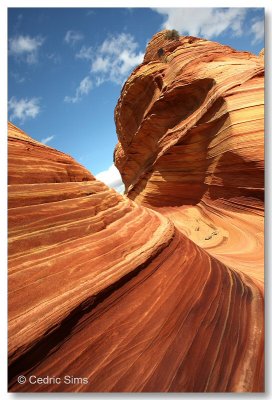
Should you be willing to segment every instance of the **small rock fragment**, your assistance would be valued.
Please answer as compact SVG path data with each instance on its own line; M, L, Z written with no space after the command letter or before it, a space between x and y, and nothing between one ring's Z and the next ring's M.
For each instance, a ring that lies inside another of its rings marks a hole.
M212 235L205 237L205 240L210 240L212 237Z

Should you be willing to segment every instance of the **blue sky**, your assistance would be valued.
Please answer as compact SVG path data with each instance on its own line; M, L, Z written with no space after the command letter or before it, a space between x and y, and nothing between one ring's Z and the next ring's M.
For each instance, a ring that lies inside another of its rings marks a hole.
M113 165L113 151L117 141L114 119L114 110L123 84L131 72L142 60L147 43L155 33L165 28L178 30L180 34L187 34L203 37L233 46L237 49L250 51L257 54L263 48L264 12L263 8L221 8L189 9L160 8L154 9L141 8L8 8L8 97L9 119L36 139L73 156L78 161L105 182L114 187L120 186L120 178Z

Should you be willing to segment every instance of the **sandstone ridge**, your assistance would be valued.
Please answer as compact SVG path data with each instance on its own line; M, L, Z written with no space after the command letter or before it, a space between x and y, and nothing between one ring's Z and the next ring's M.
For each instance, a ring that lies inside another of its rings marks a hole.
M115 151L115 163L121 174L125 184L127 196L138 203L158 210L171 218L179 229L198 244L229 266L241 269L263 282L263 226L264 196L264 64L263 53L257 56L250 53L237 51L228 46L198 38L182 36L178 39L167 39L164 31L155 35L148 45L144 61L131 75L124 86L115 111L116 124L119 141Z
M143 64L135 69L124 86L115 113L119 142L115 151L115 160L126 186L126 195L121 195L95 179L93 175L69 156L36 141L12 124L8 126L9 183L9 391L18 392L257 392L263 391L263 289L262 240L263 208L261 184L263 161L261 110L263 98L262 83L263 66L261 58L197 38L183 37L173 40L165 39L165 32L159 32L149 43ZM29 376L59 376L62 382L39 385L29 384ZM66 375L88 379L68 385L63 381ZM23 385L16 381L21 374L28 379Z
M9 125L9 154L11 165L27 160L28 174L22 173L19 181L17 170L10 168L9 177L11 183L16 178L16 184L9 184L9 391L37 391L122 391L242 391L261 390L262 386L262 293L250 278L229 269L203 251L179 231L170 220L159 213L140 206L97 181L85 169L70 158L19 133L14 126ZM16 381L18 375L31 376L88 377L88 384L55 384L33 385L29 383L20 386ZM48 156L51 164L46 174L38 173L37 166ZM67 168L77 172L70 182ZM28 180L30 172L32 183L24 183L23 176ZM26 146L33 146L32 150L26 150Z

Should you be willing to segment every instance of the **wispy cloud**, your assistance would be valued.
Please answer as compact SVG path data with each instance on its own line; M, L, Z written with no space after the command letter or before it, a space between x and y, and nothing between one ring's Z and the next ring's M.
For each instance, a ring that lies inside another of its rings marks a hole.
M133 36L128 33L122 33L117 35L108 37L96 50L94 59L92 61L91 68L91 72L96 75L96 80L101 82L110 81L119 84L121 84L131 70L143 61L144 53L137 51L138 45Z
M102 42L102 44L95 48L82 46L80 50L75 56L77 58L91 60L91 67L90 72L80 83L74 96L65 96L64 101L68 103L78 103L84 95L87 95L94 86L99 86L106 82L111 82L117 84L122 84L132 69L143 61L144 53L137 51L138 45L133 36L126 33L122 33L118 35L111 36Z
M46 144L52 140L53 140L54 136L53 134L52 136L48 136L48 137L42 139L41 142L41 143Z
M13 37L9 39L9 55L26 62L29 64L35 64L38 60L38 52L45 39L40 36L33 37L20 35L19 36Z
M25 77L21 76L19 73L15 72L12 72L11 70L10 74L18 84L19 82L20 84L25 82Z
M84 96L88 94L92 88L93 85L91 80L89 76L86 76L80 83L76 90L76 91L75 95L71 97L69 96L65 96L64 101L68 103L78 103L82 98Z
M174 29L178 30L180 34L185 34L195 36L199 36L207 38L217 37L218 36L227 30L230 30L234 36L239 36L243 34L242 26L247 12L247 8L169 8L156 8L155 11L165 16L165 20L162 27L165 29Z
M91 47L82 46L78 53L76 53L75 57L79 59L87 60L91 60L93 55L92 47L90 46Z
M66 43L73 46L78 42L82 40L83 40L84 36L83 34L77 31L72 30L68 30L65 35L64 40Z
M264 20L259 19L254 21L251 27L251 33L253 34L253 38L252 43L253 44L257 43L263 40L264 36Z
M47 56L47 58L53 62L55 64L60 64L61 62L61 56L59 54L53 53L48 53Z
M116 168L114 164L113 164L106 170L101 172L96 175L96 179L97 179L103 182L108 186L112 188L113 188L120 193L124 193L124 184L123 184L121 176L118 169Z
M11 97L11 98L8 102L8 106L10 117L9 117L13 122L13 120L17 120L21 122L22 124L25 120L29 119L33 119L37 117L41 110L39 104L40 100L37 98L29 98L31 99L24 98L18 99L15 97Z
M111 67L109 58L101 56L97 56L93 62L92 65L92 72L97 73L97 72L101 73L107 73Z
M14 23L13 27L15 31L18 31L21 26L21 24L23 20L23 15L21 14L19 14L16 19L15 23Z

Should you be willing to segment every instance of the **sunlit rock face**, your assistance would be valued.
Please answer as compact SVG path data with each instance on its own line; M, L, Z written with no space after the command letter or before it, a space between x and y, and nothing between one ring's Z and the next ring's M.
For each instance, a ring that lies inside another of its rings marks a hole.
M9 390L13 392L235 392L263 391L263 288L261 280L261 250L262 212L259 184L252 171L259 176L262 164L259 125L257 116L252 124L257 128L251 134L248 122L251 114L241 102L251 101L256 115L262 92L259 85L261 70L258 58L247 53L236 53L233 49L209 42L193 38L165 41L163 32L154 37L147 49L144 64L136 69L125 85L115 114L119 138L114 158L127 186L127 196L122 196L94 178L92 174L70 157L32 139L10 123L8 144L9 158ZM233 77L233 65L236 59L236 75L245 77L243 83L232 86L223 80L226 63L230 82ZM35 376L61 378L44 384L32 383ZM218 75L219 83L213 83L212 70ZM27 382L21 385L16 380L23 375ZM247 186L242 182L248 166ZM229 100L218 95L229 91ZM255 76L248 64L255 64ZM234 173L230 179L230 159ZM197 65L202 72L198 77Z
M35 141L10 124L9 137L10 180L9 191L9 390L22 392L35 391L149 392L186 391L262 391L263 370L262 365L263 343L263 291L247 276L228 268L202 250L179 231L170 220L159 213L140 206L94 179L91 174L69 157ZM34 377L61 377L61 383L32 384ZM71 384L67 376L88 379ZM17 377L23 375L28 379L25 384L17 384ZM38 174L38 165L47 166L44 174ZM76 171L71 182L66 170ZM56 169L58 177L63 176L60 182L56 182ZM22 168L12 168L18 163Z
M9 335L9 356L11 387L15 390L35 390L32 385L16 386L17 375L24 375L37 364L44 362L46 370L52 364L47 359L48 354L55 350L70 337L71 331L81 324L89 309L93 312L103 299L115 294L115 284L116 290L132 277L137 275L139 270L150 263L173 239L176 233L173 224L162 215L141 207L116 192L97 180L84 168L70 157L32 139L13 125L9 124L8 150L9 156ZM95 363L89 361L93 358L93 348L88 350L89 343L96 343L97 337L93 336L80 350L72 349L75 359L84 348L89 354L88 359L89 366L85 371L87 376L99 369L100 362L107 354L103 350ZM99 334L105 334L103 346L109 344L109 335L113 334L113 344L118 338L110 326L115 323L115 313L109 319L108 334L105 326ZM65 353L58 353L61 369L67 363L67 374L77 371L76 361L74 367L68 367L71 361ZM95 390L96 386L91 384L86 390ZM83 374L84 356L80 367ZM57 367L53 375L61 372ZM54 390L53 386L44 390ZM42 372L41 365L37 371Z
M148 45L144 61L131 75L124 86L115 111L115 116L119 142L115 151L115 164L119 169L126 187L127 196L139 204L158 209L164 214L169 216L180 230L202 247L231 267L239 268L258 279L263 281L263 209L264 175L264 67L263 51L259 56L246 52L241 52L214 42L192 37L166 38L167 30L155 35Z

